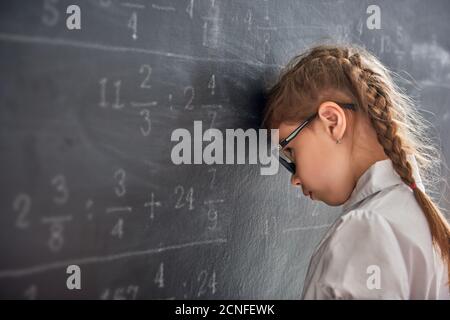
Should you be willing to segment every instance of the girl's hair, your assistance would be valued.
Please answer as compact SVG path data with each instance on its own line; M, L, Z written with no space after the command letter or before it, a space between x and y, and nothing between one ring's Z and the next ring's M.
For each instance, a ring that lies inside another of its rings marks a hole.
M412 153L416 157L424 185L431 188L435 181L431 178L435 168L441 164L438 148L434 146L432 139L428 137L429 129L427 122L415 108L413 100L396 85L391 76L397 75L384 66L377 58L362 47L348 44L319 44L294 57L281 72L276 82L269 90L262 125L267 128L278 128L281 122L296 123L315 113L321 103L328 100L347 103L352 102L356 104L356 111L369 118L372 125L376 132L377 138L387 156L391 159L395 170L407 185L415 183L411 166L407 159L407 154ZM426 193L417 187L413 189L415 198L425 214L431 233L433 243L439 251L448 268L450 279L450 226L440 209ZM353 118L350 110L344 110L347 116ZM341 101L344 99L353 101Z

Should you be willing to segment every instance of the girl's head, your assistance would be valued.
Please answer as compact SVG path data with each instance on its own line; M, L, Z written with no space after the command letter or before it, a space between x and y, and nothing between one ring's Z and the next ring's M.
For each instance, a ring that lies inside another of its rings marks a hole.
M295 173L291 177L291 183L295 186L300 186L306 196L311 193L312 199L322 201L331 206L338 206L345 202L351 194L358 178L371 163L383 159L387 159L385 152L377 140L376 133L366 118L352 110L346 109L343 105L353 103L350 96L336 92L333 96L318 104L315 117L302 130L283 150L296 165ZM287 137L298 127L298 122L284 121L278 125L280 139Z
M391 158L395 170L407 185L415 183L412 168L407 158L407 154L415 154L424 183L427 187L433 183L430 173L439 163L439 152L428 135L428 128L426 121L414 107L413 102L393 81L390 72L378 59L363 48L353 45L318 45L293 58L282 71L277 81L269 91L263 122L263 127L279 129L280 140L286 137L306 119L317 112L317 116L284 148L296 164L296 169L291 178L291 183L296 186L301 186L305 195L311 191L314 199L335 206L343 204L350 196L359 177L374 162ZM450 262L450 226L432 199L418 188L414 188L415 197L425 213L433 238L446 261ZM354 110L341 107L345 103L355 104Z

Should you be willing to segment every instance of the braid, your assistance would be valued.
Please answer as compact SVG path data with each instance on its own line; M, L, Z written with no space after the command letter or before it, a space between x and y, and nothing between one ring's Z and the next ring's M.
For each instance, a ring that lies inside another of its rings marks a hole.
M387 156L391 159L394 168L404 182L408 185L413 185L415 182L413 177L412 168L408 160L401 138L398 134L398 127L391 112L392 108L392 103L382 84L378 80L376 75L369 73L367 81L367 98L369 99L368 112L369 117L372 124L375 129L379 143L381 144ZM368 72L363 70L363 74L368 74Z
M408 160L401 136L398 134L399 128L394 107L390 98L390 89L385 83L382 76L378 73L368 68L362 66L360 55L356 53L349 57L342 55L339 60L347 76L355 90L360 104L369 117L371 123L375 130L378 140L387 156L391 159L395 170L403 181L412 188L415 197L419 205L422 209L429 225L433 242L437 247L447 265L449 278L450 278L450 227L446 219L429 196L417 187L414 179L412 167Z

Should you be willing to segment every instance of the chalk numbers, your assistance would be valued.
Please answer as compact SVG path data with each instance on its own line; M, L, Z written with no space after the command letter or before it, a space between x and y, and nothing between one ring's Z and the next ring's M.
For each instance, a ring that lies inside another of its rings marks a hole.
M121 102L121 91L122 81L118 80L113 82L111 90L113 91L113 96L112 101L108 101L108 88L110 87L108 78L102 78L99 80L100 92L100 98L98 104L101 108L105 108L111 105L111 108L116 110L124 108L125 104Z
M197 293L197 297L200 297L205 295L210 292L210 293L214 295L217 290L217 286L216 273L214 270L212 273L208 273L206 270L202 270L198 276L197 279L198 288Z
M139 72L140 74L144 74L144 78L140 85L140 88L146 89L150 89L151 88L151 84L150 86L149 82L152 71L152 69L150 65L145 64L140 66Z
M52 186L54 186L56 194L53 198L54 203L58 205L62 205L66 203L68 201L69 195L69 191L67 186L66 179L63 175L56 175L51 181Z
M185 190L186 189L182 186L180 185L176 186L176 187L174 192L177 197L176 203L175 205L175 209L179 209L185 207L189 208L187 209L189 210L193 210L194 208L193 201L194 203L194 191L193 187L191 187Z
M151 130L151 124L150 111L146 109L144 109L140 111L140 114L143 118L143 123L140 128L140 130L143 136L147 136L150 134Z
M127 26L132 32L132 39L135 40L138 38L137 33L137 23L138 25L137 13L135 12L134 11L131 15L130 20L129 18Z
M125 181L126 177L126 172L121 168L117 170L116 170L114 174L114 178L116 183L114 190L117 197L123 197L126 193Z
M154 279L154 283L156 284L158 288L164 288L164 263L160 263L160 264L157 271Z
M122 238L123 234L123 227L124 223L123 218L119 218L117 222L114 226L112 230L111 231L111 235L120 239Z
M18 229L27 229L30 225L29 217L29 213L31 209L31 200L30 196L24 193L20 193L22 194L17 195L13 203L13 210L18 213L17 214L16 222L15 224Z
M129 285L127 286L118 287L112 288L107 288L102 291L100 295L100 299L103 300L135 300L137 297L139 290L139 286L135 285Z

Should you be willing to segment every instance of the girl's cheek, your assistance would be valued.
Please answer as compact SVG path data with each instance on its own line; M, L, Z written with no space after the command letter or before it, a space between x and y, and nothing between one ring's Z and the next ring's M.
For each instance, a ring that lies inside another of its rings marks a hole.
M315 154L311 153L306 155L305 154L304 168L302 168L302 173L311 179L316 180L320 180L327 176L329 172L329 167L330 155L323 154L319 153Z
M316 166L314 156L313 158L311 154L303 154L298 157L299 158L297 162L299 167L299 173L300 171L302 177L305 177L310 178L310 177L314 178L314 174L316 170Z

